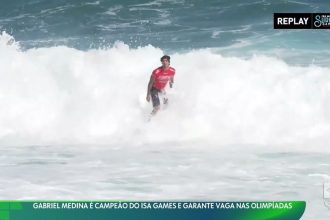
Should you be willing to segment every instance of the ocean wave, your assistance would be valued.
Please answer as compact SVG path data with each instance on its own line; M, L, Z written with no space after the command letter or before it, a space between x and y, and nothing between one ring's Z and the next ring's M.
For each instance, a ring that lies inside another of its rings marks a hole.
M83 51L63 46L44 48L36 48L22 51L12 36L2 32L0 36L0 65L2 66L0 86L0 144L105 143L131 142L136 143L151 143L165 141L192 141L196 140L221 144L252 144L275 145L302 144L323 145L329 142L330 120L330 83L329 68L312 65L304 67L290 65L277 58L266 56L254 56L248 59L233 57L225 57L208 49L195 50L172 54L172 64L177 70L173 89L168 89L170 103L167 109L160 112L149 124L145 121L151 110L151 105L145 101L146 87L152 70L160 65L159 58L165 52L152 46L133 48L119 41L112 48Z

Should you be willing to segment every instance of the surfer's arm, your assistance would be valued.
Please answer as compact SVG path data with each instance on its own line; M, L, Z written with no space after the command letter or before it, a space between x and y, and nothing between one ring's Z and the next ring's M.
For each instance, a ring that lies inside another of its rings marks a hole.
M174 81L174 77L172 76L170 79L169 84L170 88L174 87L173 86Z
M153 74L150 78L148 85L147 92L147 97L146 98L149 103L150 100L150 93L155 80L155 77L154 79Z

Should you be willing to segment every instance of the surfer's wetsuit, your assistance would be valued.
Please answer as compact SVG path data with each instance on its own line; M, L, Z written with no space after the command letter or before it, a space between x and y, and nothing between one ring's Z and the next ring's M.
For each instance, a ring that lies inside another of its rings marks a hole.
M159 106L160 105L159 94L160 93L164 92L164 89L168 82L175 74L175 69L171 67L165 70L161 67L159 67L153 71L152 74L153 79L154 77L154 82L150 92L153 107Z

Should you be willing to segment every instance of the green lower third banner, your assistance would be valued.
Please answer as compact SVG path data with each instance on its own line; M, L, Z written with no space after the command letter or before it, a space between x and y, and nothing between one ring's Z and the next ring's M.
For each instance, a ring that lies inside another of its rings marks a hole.
M71 220L75 219L84 220L129 220L133 219L154 220L167 220L171 219L190 220L206 220L210 219L225 220L296 220L301 219L307 204L303 201L292 201L238 202L204 202L198 201L194 202L190 201L161 201L157 202L139 201L0 201L0 220Z

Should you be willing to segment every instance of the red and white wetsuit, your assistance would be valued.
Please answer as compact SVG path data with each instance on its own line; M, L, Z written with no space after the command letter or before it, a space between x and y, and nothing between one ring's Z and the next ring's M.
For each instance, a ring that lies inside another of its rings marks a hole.
M171 67L170 67L166 70L162 68L164 67L159 67L153 71L152 74L153 79L154 77L154 82L153 87L159 90L160 90L164 89L166 85L172 76L173 77L175 74L175 69Z

